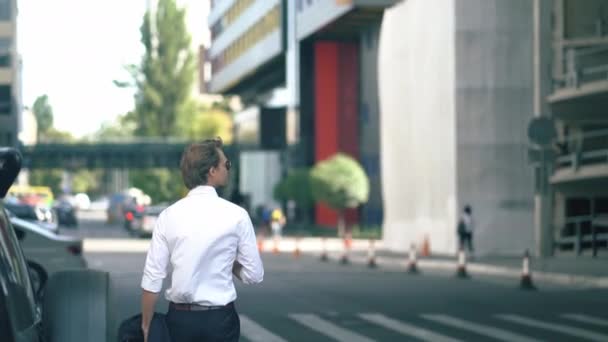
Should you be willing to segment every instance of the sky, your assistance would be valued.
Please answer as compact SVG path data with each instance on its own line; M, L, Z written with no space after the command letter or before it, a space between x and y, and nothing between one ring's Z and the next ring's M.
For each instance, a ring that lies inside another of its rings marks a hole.
M112 80L130 80L123 68L124 64L139 64L143 50L140 41L139 29L146 6L147 0L19 0L17 48L23 59L23 105L30 107L38 96L47 94L54 111L54 125L57 129L67 131L78 137L95 132L103 123L112 121L119 115L126 113L134 107L133 90L116 88ZM188 24L193 32L193 40L199 40L206 24L202 20L207 17L200 4L206 0L183 0L177 2L189 8Z

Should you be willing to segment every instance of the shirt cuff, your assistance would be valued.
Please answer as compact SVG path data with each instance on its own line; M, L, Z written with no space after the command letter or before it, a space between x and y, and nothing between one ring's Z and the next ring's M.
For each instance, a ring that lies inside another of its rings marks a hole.
M162 285L163 281L162 279L154 280L145 276L142 278L141 287L142 289L148 291L148 292L159 293L162 289Z

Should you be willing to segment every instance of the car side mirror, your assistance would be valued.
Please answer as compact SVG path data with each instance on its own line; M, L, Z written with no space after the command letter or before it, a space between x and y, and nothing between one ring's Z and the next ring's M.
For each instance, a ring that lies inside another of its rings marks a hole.
M27 263L29 274L36 300L38 303L42 299L43 291L45 287L48 277L47 273L42 266L32 261L27 260Z

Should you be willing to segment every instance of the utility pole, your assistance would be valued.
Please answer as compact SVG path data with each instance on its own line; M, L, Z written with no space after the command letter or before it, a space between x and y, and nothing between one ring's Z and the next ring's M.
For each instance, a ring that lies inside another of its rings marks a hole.
M543 82L550 70L548 66L543 64L543 57L549 50L543 47L544 39L549 38L543 32L546 28L550 19L550 10L547 6L552 1L540 0L533 0L533 107L534 121L543 122L539 126L543 132L536 135L544 135L548 139L539 139L535 141L540 148L540 155L539 162L535 167L534 223L535 254L540 257L550 256L553 252L552 205L553 196L549 180L552 173L551 160L551 144L554 134L553 122L548 115L548 108L545 101L545 97L547 93L547 82ZM531 129L532 135L535 135L535 131Z

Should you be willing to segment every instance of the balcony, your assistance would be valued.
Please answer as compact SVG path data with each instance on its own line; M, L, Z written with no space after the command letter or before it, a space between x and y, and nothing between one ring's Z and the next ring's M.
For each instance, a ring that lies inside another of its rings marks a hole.
M549 181L565 192L592 193L608 193L608 129L598 129L593 131L577 134L556 143L560 150L560 155L555 158L554 165L554 172Z
M568 122L608 120L608 112L604 109L608 107L608 37L591 38L571 40L562 42L564 57L561 63L563 77L559 77L554 80L554 91L548 98L554 117Z

